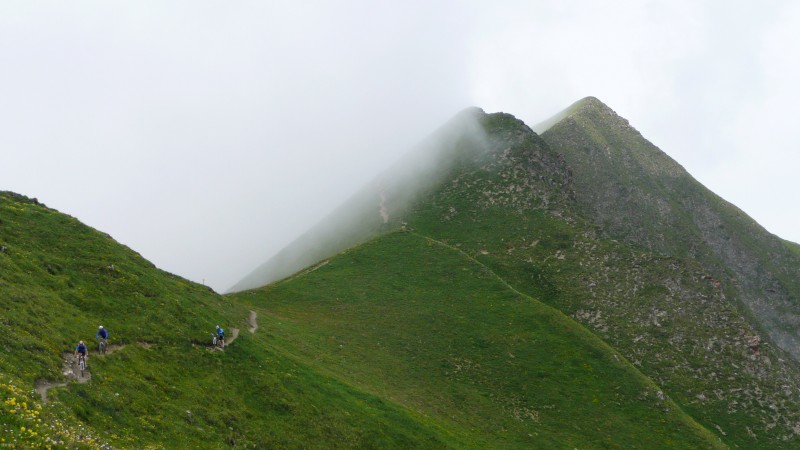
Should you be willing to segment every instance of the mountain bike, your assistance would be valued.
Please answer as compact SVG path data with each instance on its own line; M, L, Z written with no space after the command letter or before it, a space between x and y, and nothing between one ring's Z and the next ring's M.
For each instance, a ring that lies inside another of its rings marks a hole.
M78 363L80 371L80 374L81 378L85 376L84 375L86 368L86 355L84 354L79 354L78 359Z
M211 335L212 337L212 347L217 347L224 348L224 340L217 335L212 333Z
M100 338L99 341L99 351L101 354L105 354L107 350L108 346L108 344L107 339Z

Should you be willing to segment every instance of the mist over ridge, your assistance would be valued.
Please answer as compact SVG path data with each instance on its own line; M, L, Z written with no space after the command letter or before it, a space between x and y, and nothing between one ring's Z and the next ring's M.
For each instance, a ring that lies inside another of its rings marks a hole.
M330 214L225 292L235 292L259 287L290 275L369 238L397 223L397 218L417 196L443 179L465 154L478 154L488 148L484 129L480 125L480 119L486 114L481 108L471 107L463 110L422 141L413 149L363 187Z

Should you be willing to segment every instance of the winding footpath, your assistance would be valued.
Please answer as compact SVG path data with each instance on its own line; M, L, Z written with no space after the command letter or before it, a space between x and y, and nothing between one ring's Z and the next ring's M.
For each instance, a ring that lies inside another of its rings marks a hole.
M76 381L79 383L87 383L91 378L91 374L88 370L88 357L87 360L87 368L82 377L79 370L77 357L71 352L66 352L61 356L63 357L62 366L62 374L69 380ZM35 383L35 388L41 396L43 404L46 404L48 400L47 391L54 388L67 386L68 382L52 382L48 380L40 380Z
M249 326L248 331L253 334L258 329L257 318L257 313L251 309L247 321ZM225 340L225 347L231 344L238 336L240 330L237 328L231 328L231 336Z
M47 392L52 388L66 387L72 381L80 383L87 383L91 378L91 372L89 371L88 362L91 358L87 358L87 368L82 377L79 370L77 357L71 352L66 352L62 354L62 373L67 380L66 382L55 382L48 380L38 380L35 385L36 391L40 394L43 404L46 404L48 400ZM246 320L249 327L248 331L253 334L258 329L257 318L257 313L250 309L250 314ZM231 336L225 342L226 347L238 337L239 333L239 328L231 328ZM123 348L127 345L109 345L108 349L105 356ZM153 344L146 342L137 342L136 345L145 348L150 348ZM100 352L94 352L95 358Z

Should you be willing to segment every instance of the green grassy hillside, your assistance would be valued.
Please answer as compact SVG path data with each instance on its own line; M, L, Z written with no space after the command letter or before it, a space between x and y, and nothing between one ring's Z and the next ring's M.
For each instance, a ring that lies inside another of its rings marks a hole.
M401 188L385 190L390 213L386 228L412 231L458 248L485 265L517 290L552 306L587 327L663 388L665 393L728 445L741 448L796 448L800 439L800 367L763 327L785 305L793 321L790 292L796 247L777 240L764 243L759 226L719 198L709 194L677 164L596 99L588 99L567 109L542 137L509 114L475 114L474 121L483 131L480 139L451 140L455 146L441 149L451 162L442 176L416 190L412 199L395 202L396 193L404 194ZM763 288L754 309L743 307L742 293L756 285ZM321 223L307 239L320 243L337 236ZM350 219L368 221L377 211L372 202L363 216L356 215ZM797 327L786 323L784 335L797 333ZM414 183L414 178L397 177L400 182ZM765 261L763 255L776 255L775 261Z
M0 193L0 331L5 338L0 358L0 444L14 448L74 447L99 448L108 445L125 448L328 448L464 447L465 443L420 416L392 402L347 385L273 349L264 332L247 333L248 309L203 287L160 270L113 239L31 199L11 193ZM79 339L91 341L99 323L110 329L113 352L99 357L90 346L89 368L92 379L80 384L62 372L64 352L71 352ZM223 352L208 349L209 334L218 322L229 330L241 328L241 335ZM47 390L47 404L34 388L45 383L65 385Z
M713 448L719 446L718 439L687 416L652 383L615 351L563 314L511 288L490 270L457 249L412 233L392 233L350 250L306 272L262 289L236 294L232 298L260 311L275 348L371 393L395 401L427 417L454 434L460 435L475 448Z

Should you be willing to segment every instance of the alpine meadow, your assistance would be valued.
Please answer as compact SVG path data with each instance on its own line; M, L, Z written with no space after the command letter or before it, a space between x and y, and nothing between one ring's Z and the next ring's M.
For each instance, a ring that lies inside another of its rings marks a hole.
M771 234L735 206L711 192L600 100L589 96L533 128L509 114L470 108L462 111L282 251L271 257L223 294L164 271L104 233L21 193L0 192L0 332L5 336L0 363L0 446L19 448L275 448L796 449L800 441L800 246ZM81 376L73 355L78 339L89 343L88 372ZM100 323L110 331L110 351L101 355L92 336ZM228 331L225 350L211 347L210 334L218 323Z

